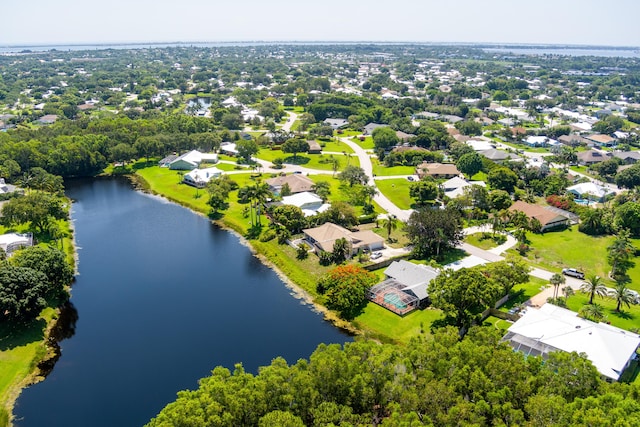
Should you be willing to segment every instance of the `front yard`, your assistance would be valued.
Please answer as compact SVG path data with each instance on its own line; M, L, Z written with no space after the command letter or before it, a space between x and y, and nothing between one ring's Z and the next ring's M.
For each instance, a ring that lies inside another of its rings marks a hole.
M548 232L541 234L527 233L531 249L527 254L525 258L531 265L559 273L564 268L577 268L588 274L596 274L605 279L608 287L614 283L607 278L610 267L607 262L607 248L614 240L614 236L605 236L593 237L578 231L577 225L562 231ZM631 278L630 288L640 291L640 262L636 260L636 264L628 273ZM640 239L634 239L635 246L640 248ZM508 252L517 254L514 248Z

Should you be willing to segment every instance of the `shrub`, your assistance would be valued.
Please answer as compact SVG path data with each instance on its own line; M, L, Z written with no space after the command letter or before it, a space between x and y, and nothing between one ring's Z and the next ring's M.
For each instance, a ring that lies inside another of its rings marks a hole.
M306 245L304 244L300 244L297 249L297 251L296 258L299 260L303 260L308 258L308 250Z
M274 239L276 236L276 231L273 229L269 228L264 231L260 236L259 240L262 242L267 242Z
M320 265L325 266L331 265L333 262L333 254L329 252L325 251L322 251L318 253L319 261Z

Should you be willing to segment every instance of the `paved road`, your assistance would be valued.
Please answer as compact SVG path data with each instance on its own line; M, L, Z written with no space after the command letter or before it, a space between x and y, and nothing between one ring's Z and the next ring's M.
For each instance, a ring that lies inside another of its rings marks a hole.
M373 175L373 168L370 156L370 154L356 143L345 137L340 137L339 140L352 148L359 160L360 166L365 172L368 177L368 184L377 188ZM374 201L390 214L395 216L402 221L406 222L411 214L412 210L402 210L389 200L385 195L378 191L378 194L374 197Z
M289 117L286 123L282 126L282 130L289 132L291 131L291 128L293 124L297 119L298 118L298 114L290 111L285 112L287 113Z

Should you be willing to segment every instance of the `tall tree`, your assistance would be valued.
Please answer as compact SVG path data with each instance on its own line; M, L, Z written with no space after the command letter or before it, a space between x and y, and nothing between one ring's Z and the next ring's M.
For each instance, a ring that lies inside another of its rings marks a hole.
M607 291L603 281L600 276L594 274L590 274L586 279L581 286L580 289L583 293L589 294L589 304L593 304L593 299L596 294L601 297L605 296Z
M384 127L379 127L373 130L372 136L374 143L376 149L380 149L384 150L393 147L399 143L399 139L395 132L391 127L386 126Z
M390 214L389 213L383 221L383 227L386 229L387 233L387 240L391 241L391 235L392 231L396 230L398 226L399 221L397 217L394 215Z
M633 256L635 253L635 248L630 239L630 232L624 229L619 231L613 243L607 248L608 252L607 259L608 263L612 267L611 272L611 277L615 280L626 277L626 273L634 264L632 260Z
M41 233L45 232L49 221L56 219L62 219L67 217L67 213L63 207L62 201L59 197L43 192L29 192L26 196L10 199L2 208L2 220L4 224L11 225L28 223Z
M444 271L429 283L428 291L433 306L442 310L462 332L471 326L472 322L478 320L481 313L494 304L502 294L502 287L496 282L488 278L478 269L469 269L463 268L457 271L449 270Z
M345 265L336 267L321 278L317 286L319 292L326 295L327 301L327 306L340 312L341 316L347 319L353 318L366 304L366 293L371 286L377 282L377 276L359 267L352 265Z
M297 138L291 138L286 141L282 146L282 151L286 153L292 153L294 158L294 164L297 159L297 154L308 151L309 147L308 143L303 139Z
M348 182L351 188L354 184L364 184L368 181L368 177L365 172L361 167L351 165L346 167L338 176L339 180Z
M483 167L482 156L475 152L463 154L456 163L456 167L464 174L469 178L481 171Z
M554 273L551 277L549 281L553 287L554 288L553 297L554 301L557 300L558 294L558 293L560 286L566 282L566 280L564 276L558 273Z
M616 301L616 307L615 311L620 313L621 305L624 304L628 309L633 302L635 298L633 294L624 281L620 281L622 282L617 282L614 288L608 292L608 296Z
M419 209L412 213L405 227L406 234L414 247L414 253L419 257L424 258L432 256L439 258L443 252L457 246L462 240L463 236L461 219L458 213L450 210L430 209Z

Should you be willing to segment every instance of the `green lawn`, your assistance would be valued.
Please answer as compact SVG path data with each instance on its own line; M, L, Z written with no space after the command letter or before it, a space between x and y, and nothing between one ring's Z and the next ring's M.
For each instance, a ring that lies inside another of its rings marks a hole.
M374 176L396 176L411 175L415 174L415 167L411 166L398 166L388 167L381 163L376 159L371 159L373 166L373 172Z
M483 322L483 326L496 328L497 329L506 333L507 329L512 325L512 323L506 320L498 318L499 317L490 316Z
M350 153L354 153L353 149L349 145L339 140L333 139L329 141L324 141L320 140L317 142L321 143L323 152L327 152Z
M615 311L616 303L614 299L595 297L593 302L603 306L606 319L603 321L608 321L614 326L627 330L638 330L640 327L640 305L631 305L630 308L623 306L620 313ZM578 312L582 306L588 303L589 298L588 294L578 293L575 295L568 298L567 307L573 311Z
M540 234L527 233L531 249L525 259L532 265L556 272L560 272L562 268L569 267L577 268L588 274L596 274L604 278L609 287L614 283L606 278L611 267L607 264L607 247L615 240L613 236L592 237L578 231L577 226L565 230ZM628 287L640 291L640 263L636 258L636 265L628 271L631 281ZM640 247L640 239L634 239L636 247ZM515 250L511 249L509 252L516 254Z
M394 179L376 180L376 185L379 191L383 194L392 202L401 209L410 209L414 201L409 195L409 187L411 182L404 178Z
M245 166L239 165L235 163L232 164L228 163L217 163L216 165L215 163L215 167L223 171L232 171L246 169L250 168L249 166Z
M416 310L402 317L376 304L369 302L363 312L353 320L353 324L362 329L369 331L368 336L386 341L390 341L402 343L406 343L413 337L422 333L429 334L431 324L436 320L442 318L442 313L440 310L429 308L422 310Z
M354 137L350 139L361 147L366 150L367 149L374 149L375 147L372 136L366 136L363 142L358 137Z
M465 236L464 240L465 242L482 249L487 250L497 247L501 243L499 243L491 237L486 239L482 239L483 233L475 233L470 235Z
M510 293L510 297L508 301L500 307L500 310L507 311L512 307L517 306L525 302L535 295L536 295L546 288L548 284L548 280L546 280L531 276L529 282L515 286Z
M338 170L342 170L347 164L352 165L359 166L359 159L355 156L347 156L339 154L332 154L328 155L320 154L298 154L295 160L293 154L285 153L280 150L272 150L267 148L263 148L258 152L257 157L261 159L273 162L274 159L278 158L282 158L286 164L296 164L306 168L331 171L333 167L329 160L332 156L338 159L340 163Z

